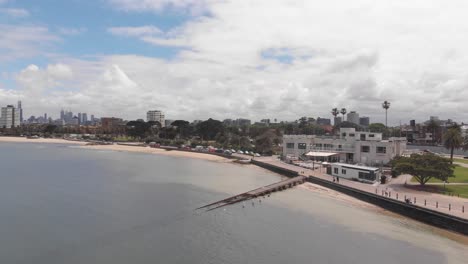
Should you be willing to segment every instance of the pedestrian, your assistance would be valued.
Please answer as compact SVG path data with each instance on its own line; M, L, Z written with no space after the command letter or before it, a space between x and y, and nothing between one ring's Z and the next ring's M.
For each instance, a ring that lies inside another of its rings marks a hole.
M333 182L335 182L335 177L333 177Z
M336 180L338 184L339 182L339 178L337 176Z

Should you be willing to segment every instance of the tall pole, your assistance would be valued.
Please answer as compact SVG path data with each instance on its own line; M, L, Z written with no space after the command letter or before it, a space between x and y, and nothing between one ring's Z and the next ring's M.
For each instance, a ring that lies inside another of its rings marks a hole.
M388 109L384 109L386 110L386 125L385 123L386 127L387 128L388 128L387 121L387 113Z

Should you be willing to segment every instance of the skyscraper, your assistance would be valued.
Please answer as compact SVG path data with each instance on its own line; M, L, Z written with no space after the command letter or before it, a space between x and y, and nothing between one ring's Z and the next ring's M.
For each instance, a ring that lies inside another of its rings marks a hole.
M355 124L359 125L360 122L359 118L359 114L357 112L353 111L351 111L351 112L347 114L347 121Z
M81 124L82 122L82 113L78 113L78 117L77 115L78 120L78 124Z
M17 107L19 114L19 120L20 124L23 123L23 116L22 103L23 102L19 101L18 100Z
M1 110L0 123L0 127L7 128L17 127L20 126L20 111L12 105L7 105L7 107L2 107Z
M85 124L88 122L87 113L82 113L82 123Z

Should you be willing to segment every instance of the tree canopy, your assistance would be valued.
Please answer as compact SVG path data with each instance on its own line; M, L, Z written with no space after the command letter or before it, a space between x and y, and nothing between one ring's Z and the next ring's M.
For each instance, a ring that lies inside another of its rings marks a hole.
M211 119L209 119L198 124L196 128L198 133L203 140L213 140L217 134L224 131L224 127L222 122L218 120L216 120L209 118Z
M436 178L445 181L450 177L453 177L453 173L454 167L450 164L450 160L446 158L435 155L431 153L425 154L413 154L409 157L405 157L401 156L395 157L391 162L393 171L396 175L405 174L409 174L413 176L421 185L423 185L432 178Z

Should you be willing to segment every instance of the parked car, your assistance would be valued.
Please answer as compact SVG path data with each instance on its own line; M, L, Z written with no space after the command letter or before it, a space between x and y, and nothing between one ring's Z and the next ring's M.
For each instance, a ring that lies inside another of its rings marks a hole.
M240 150L236 153L240 154L244 154L244 152Z

